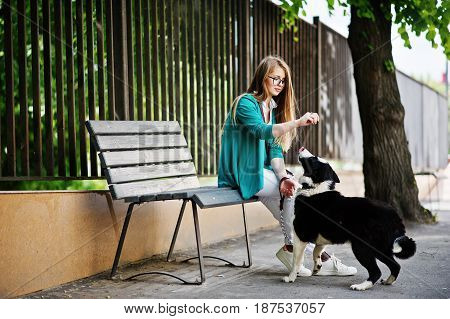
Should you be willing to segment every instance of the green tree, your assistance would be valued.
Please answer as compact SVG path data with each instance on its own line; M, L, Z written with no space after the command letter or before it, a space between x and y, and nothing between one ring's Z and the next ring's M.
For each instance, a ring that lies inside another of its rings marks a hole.
M405 112L400 98L392 55L391 30L393 24L399 25L398 31L406 47L411 48L408 32L414 32L417 36L426 32L426 39L430 41L433 47L438 47L435 37L439 34L442 49L448 58L450 58L450 1L446 0L328 0L328 8L331 14L336 5L346 8L346 12L351 14L348 42L354 63L354 75L363 134L364 161L363 165L365 196L387 202L396 208L405 219L420 222L429 222L433 220L431 212L422 207L418 199L418 190L411 165L411 158L404 128L404 118ZM282 7L286 10L284 27L291 27L300 12L305 13L303 9L308 0L282 0Z

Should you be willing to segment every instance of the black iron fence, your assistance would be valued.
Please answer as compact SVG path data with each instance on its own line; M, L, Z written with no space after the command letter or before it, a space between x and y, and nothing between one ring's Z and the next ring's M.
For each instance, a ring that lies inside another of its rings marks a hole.
M1 7L0 26L0 180L73 179L98 178L102 173L84 124L87 119L132 120L178 120L188 141L199 175L217 175L221 127L234 97L244 91L257 64L267 54L277 54L283 57L292 69L295 93L299 102L298 115L306 111L320 112L323 120L319 127L303 129L286 158L288 163L296 163L294 155L301 143L322 156L340 157L333 144L351 116L352 94L352 64L346 39L316 20L311 24L301 20L296 23L297 33L290 30L279 33L282 10L268 0L168 0L164 1L136 0L66 0L14 1L4 0Z

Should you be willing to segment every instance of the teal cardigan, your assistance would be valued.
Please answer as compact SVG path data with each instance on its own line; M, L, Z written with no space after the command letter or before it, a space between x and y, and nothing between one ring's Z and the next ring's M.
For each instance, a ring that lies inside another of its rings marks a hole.
M246 199L250 198L264 187L264 183L263 168L272 169L270 163L273 158L283 158L282 147L276 143L272 134L272 125L276 124L274 114L272 114L272 121L268 125L264 121L260 109L258 101L250 94L245 94L240 100L237 106L236 113L236 124L232 123L232 111L228 113L224 126L221 138L221 143L218 172L218 187L230 187L239 189L243 198ZM265 144L266 140L269 146L269 153L267 159Z

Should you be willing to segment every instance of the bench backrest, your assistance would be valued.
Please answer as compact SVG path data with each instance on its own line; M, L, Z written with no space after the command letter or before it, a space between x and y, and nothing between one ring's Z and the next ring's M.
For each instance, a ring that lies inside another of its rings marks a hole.
M86 125L97 151L113 198L122 199L144 195L155 194L162 192L199 186L195 168L192 157L185 138L177 121L87 121Z

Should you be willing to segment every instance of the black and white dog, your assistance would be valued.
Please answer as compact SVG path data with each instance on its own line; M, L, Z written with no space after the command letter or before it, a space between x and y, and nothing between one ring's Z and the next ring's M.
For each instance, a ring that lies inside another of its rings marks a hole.
M401 267L394 259L393 256L403 259L413 256L416 250L416 245L413 239L405 236L405 228L394 208L385 203L365 198L353 197L345 197L335 190L335 184L340 182L339 178L329 164L324 160L313 155L305 149L301 147L298 156L303 172L298 182L303 186L297 192L295 202L295 217L293 223L295 232L294 237L294 266L289 276L283 278L285 282L294 282L297 277L298 270L303 261L305 248L308 242L316 243L313 253L314 266L313 273L318 272L321 267L321 255L326 245L350 242L354 255L361 265L367 269L369 276L367 280L359 284L354 284L350 288L356 290L365 290L371 288L381 276L381 272L376 263L376 259L387 265L391 273L387 279L380 282L389 286L396 281Z

